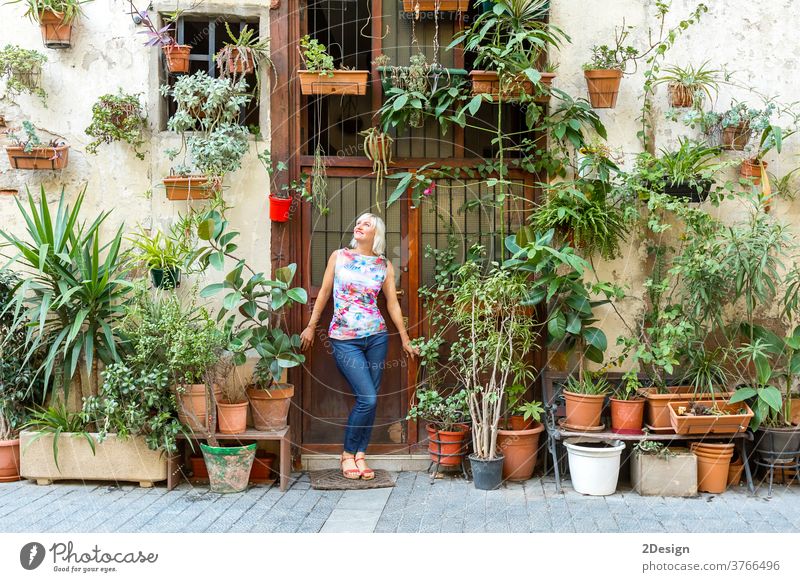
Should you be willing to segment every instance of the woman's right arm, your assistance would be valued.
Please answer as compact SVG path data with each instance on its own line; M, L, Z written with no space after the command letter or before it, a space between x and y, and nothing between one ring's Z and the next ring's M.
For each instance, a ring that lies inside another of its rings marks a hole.
M329 258L323 278L322 284L319 290L308 325L300 334L301 342L301 349L304 351L313 345L314 337L314 333L322 313L331 295L333 286L337 253L339 251L334 251Z

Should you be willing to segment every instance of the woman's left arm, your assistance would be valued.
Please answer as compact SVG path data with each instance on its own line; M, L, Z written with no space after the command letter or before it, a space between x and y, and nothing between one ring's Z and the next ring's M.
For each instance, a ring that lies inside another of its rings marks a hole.
M419 354L419 349L411 345L411 342L404 324L402 313L397 297L395 282L394 269L392 263L387 260L387 271L382 290L386 298L388 312L391 319L398 331L400 335L404 352L412 359Z

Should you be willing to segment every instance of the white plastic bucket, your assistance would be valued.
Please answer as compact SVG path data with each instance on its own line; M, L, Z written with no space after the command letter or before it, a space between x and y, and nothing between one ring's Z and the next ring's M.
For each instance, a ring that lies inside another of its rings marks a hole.
M626 445L620 440L611 441L579 437L565 440L565 445L567 449L570 473L573 488L581 494L601 496L614 494L616 488L619 474L621 454ZM606 444L599 448L597 444Z

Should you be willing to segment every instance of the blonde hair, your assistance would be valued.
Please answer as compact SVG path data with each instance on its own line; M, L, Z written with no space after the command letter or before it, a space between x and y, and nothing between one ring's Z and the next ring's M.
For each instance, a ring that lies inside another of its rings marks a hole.
M367 217L370 218L374 227L374 236L372 250L377 255L384 255L386 242L385 236L386 230L385 223L381 217L371 213L364 213L356 219L356 223L363 218ZM354 236L350 242L350 247L354 249L357 245L357 243Z

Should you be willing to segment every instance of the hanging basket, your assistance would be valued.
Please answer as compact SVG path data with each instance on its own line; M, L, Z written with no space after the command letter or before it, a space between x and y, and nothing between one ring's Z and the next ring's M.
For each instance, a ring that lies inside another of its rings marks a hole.
M692 107L694 100L694 95L690 88L680 83L673 82L668 84L668 93L671 107L676 108L687 108Z
M536 103L547 103L550 98L549 93L541 91L523 74L519 74L513 81L509 82L501 94L501 86L499 76L496 71L474 70L469 73L472 84L472 95L489 94L495 102L501 101L517 101L522 93L535 97ZM556 75L553 73L541 72L541 83L549 87Z
M27 153L22 146L12 146L6 147L6 150L11 168L19 170L59 170L63 169L67 166L69 155L69 145L63 145L54 147L35 147Z
M43 44L46 48L57 49L71 48L71 39L72 25L64 22L64 14L51 11L52 10L45 10L39 13L39 20Z
M227 46L222 49L218 58L218 62L224 62L226 73L233 75L252 74L255 69L255 59L252 50L247 47L231 46Z
M623 72L618 69L596 69L594 70L585 70L584 75L586 80L592 108L615 108Z
M336 70L326 74L321 74L314 71L301 70L297 72L300 80L302 95L366 95L369 71Z
M275 222L287 222L289 219L291 208L292 198L282 198L270 194L269 199L269 211L270 221Z
M469 8L469 0L437 0L409 0L403 0L403 11L408 13L417 12L431 12L435 11L444 12L466 12Z
M746 146L750 137L750 128L749 121L745 121L733 126L722 128L720 147L727 150L742 151Z
M167 45L161 46L166 60L168 69L170 73L189 73L189 57L191 50L191 45L176 45Z
M208 199L212 198L215 192L213 182L209 177L202 175L193 175L189 176L169 176L162 179L166 190L166 195L168 200L189 200Z

